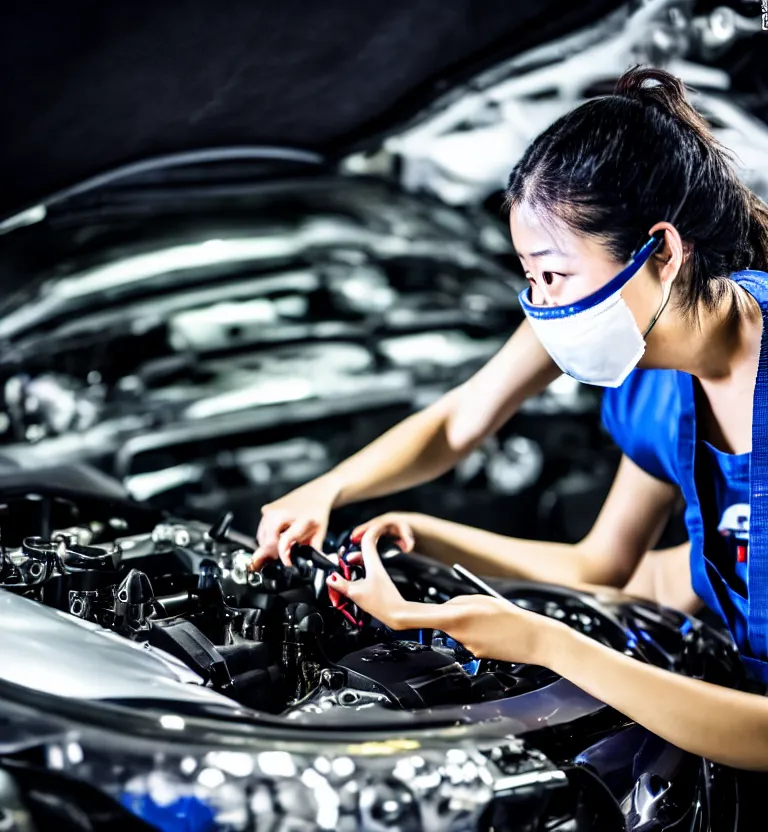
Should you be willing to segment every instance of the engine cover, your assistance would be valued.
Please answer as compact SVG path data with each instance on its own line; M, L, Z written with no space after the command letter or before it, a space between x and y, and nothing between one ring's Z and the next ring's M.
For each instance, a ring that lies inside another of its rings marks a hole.
M349 654L338 663L338 667L346 671L348 685L362 690L384 693L393 704L403 708L421 708L467 701L471 698L472 678L453 658L426 645L407 641L397 641L387 644L378 644Z

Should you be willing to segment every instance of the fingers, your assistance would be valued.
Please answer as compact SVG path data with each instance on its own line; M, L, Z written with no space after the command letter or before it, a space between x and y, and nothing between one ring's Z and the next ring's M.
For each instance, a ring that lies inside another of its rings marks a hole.
M260 571L268 561L277 559L278 555L276 542L265 543L257 547L254 553L250 567L251 571Z
M256 543L261 547L271 544L276 544L278 536L287 528L288 528L295 518L286 512L264 506L262 509L262 516L256 534Z
M359 543L363 535L371 525L373 523L377 520L380 520L380 518L374 518L366 522L357 526L352 532L350 536L350 541L353 543Z
M261 569L267 561L279 558L286 566L291 566L290 551L293 544L306 542L309 536L318 532L319 524L310 520L296 520L292 515L275 513L263 517L257 532L257 540L258 546L253 556L251 568L254 572Z
M279 558L278 545L281 534L291 526L292 518L288 515L277 515L263 517L258 529L256 537L257 547L253 557L262 564L270 559L275 559Z
M363 563L366 571L366 576L371 576L377 573L381 573L384 569L381 559L378 552L377 544L382 531L378 528L374 526L365 531L361 541L361 547Z
M317 524L317 531L312 536L310 540L310 545L318 551L323 552L323 549L327 532L327 528L322 524Z
M415 546L415 539L414 534L408 523L397 517L384 516L373 519L357 527L352 533L350 540L354 543L359 543L365 534L372 529L378 530L378 537L386 534L392 537L403 552L412 552Z
M278 559L278 549L277 545L280 533L290 526L291 520L289 516L275 514L273 515L264 515L259 525L256 536L257 547L254 553L250 567L251 571L260 571L269 560Z
M268 561L275 559L277 557L276 548L273 547L274 554L269 550L259 547L254 553L249 568L252 571L260 571Z
M263 516L256 535L258 545L252 560L251 569L260 570L269 559L278 559L286 566L292 566L291 551L294 544L308 544L319 551L323 550L327 528L327 524L313 519L297 519L295 514L289 514L267 506L262 509ZM415 536L407 522L396 515L382 515L356 527L351 535L351 542L360 543L366 535L374 535L376 543L383 534L391 536L402 551L411 553L415 546ZM352 554L349 563L365 562L365 555ZM380 562L377 552L374 559Z
M415 539L413 531L408 524L403 521L398 521L395 525L395 530L393 535L397 543L402 550L402 551L407 553L413 551L415 544Z
M366 532L373 528L379 530L383 533L385 529L395 528L398 522L396 516L389 514L385 514L373 518L357 526L351 534L350 541L354 543L359 543Z
M297 543L302 544L308 543L310 539L317 531L318 525L316 521L312 520L297 520L286 528L280 535L277 546L277 552L280 559L286 566L292 566L290 554L292 546Z
M357 592L356 582L349 581L337 573L333 573L325 580L330 592L335 592L345 597L354 602Z

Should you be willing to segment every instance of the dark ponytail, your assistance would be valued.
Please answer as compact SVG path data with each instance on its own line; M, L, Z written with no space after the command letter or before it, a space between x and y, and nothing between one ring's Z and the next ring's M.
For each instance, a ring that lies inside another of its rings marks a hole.
M728 284L724 279L732 272L747 269L768 270L768 206L746 187L737 176L729 151L715 139L705 121L687 100L685 87L680 79L662 69L635 67L620 76L613 95L592 99L559 119L534 140L511 174L505 200L508 208L524 204L544 218L553 217L577 232L597 237L617 260L625 263L653 225L662 220L673 221L684 241L693 244L676 299L683 309L694 314L700 303L713 307Z
M685 86L679 78L662 69L636 67L622 74L616 84L613 94L635 100L644 105L658 107L678 120L692 131L705 146L725 150L711 133L705 120L693 107L687 99ZM657 83L647 86L646 81L654 81Z

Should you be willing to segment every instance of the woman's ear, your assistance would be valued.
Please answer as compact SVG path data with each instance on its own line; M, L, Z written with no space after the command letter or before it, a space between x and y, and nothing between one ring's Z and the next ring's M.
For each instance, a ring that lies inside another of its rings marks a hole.
M683 242L677 229L670 222L660 222L651 227L648 234L655 234L660 237L663 232L663 243L652 258L653 264L660 282L664 285L673 281L677 277L690 254L690 245Z

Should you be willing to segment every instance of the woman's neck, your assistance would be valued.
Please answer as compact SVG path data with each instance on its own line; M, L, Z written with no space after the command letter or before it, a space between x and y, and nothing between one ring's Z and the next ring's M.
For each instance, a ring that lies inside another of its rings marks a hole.
M689 373L704 382L721 383L747 372L754 372L759 358L762 329L762 315L760 307L751 295L733 282L729 291L723 293L723 297L713 310L700 305L697 317L692 320L681 315L671 303L666 321L660 319L649 336L644 365L662 368L676 369Z

